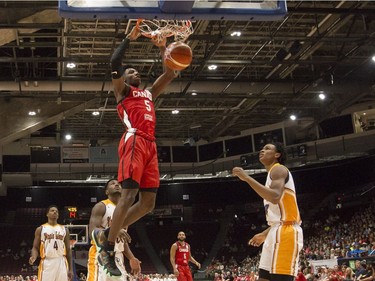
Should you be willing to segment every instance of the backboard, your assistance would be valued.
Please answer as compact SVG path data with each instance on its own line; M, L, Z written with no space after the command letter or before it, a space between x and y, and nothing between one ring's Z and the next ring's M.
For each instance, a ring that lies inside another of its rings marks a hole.
M70 240L76 240L75 245L87 245L89 240L88 225L72 225L68 224L70 225L65 225L66 228L69 229L70 235Z
M61 0L59 3L59 12L62 17L76 19L135 19L139 18L148 19L163 19L167 20L171 19L186 20L225 20L248 21L261 21L268 20L270 21L282 19L285 15L287 11L286 0L125 0Z

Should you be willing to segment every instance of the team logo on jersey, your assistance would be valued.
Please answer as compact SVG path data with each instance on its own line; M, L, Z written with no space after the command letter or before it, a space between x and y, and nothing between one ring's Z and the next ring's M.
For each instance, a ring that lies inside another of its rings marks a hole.
M152 95L150 91L146 90L138 90L140 91L134 90L133 93L133 97L141 97L149 99L151 102L152 100Z
M44 239L47 240L56 239L60 240L64 240L64 235L62 235L57 232L55 234L53 233L47 234L49 233L44 233Z

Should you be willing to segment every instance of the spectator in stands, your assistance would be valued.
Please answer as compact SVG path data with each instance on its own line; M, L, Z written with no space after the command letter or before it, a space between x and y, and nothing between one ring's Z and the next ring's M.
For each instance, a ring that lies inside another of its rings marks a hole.
M362 275L361 274L357 280L366 281L373 281L375 276L374 263L374 261L369 261L368 260L366 268L366 273ZM363 263L363 262L364 261L360 262Z
M79 275L79 281L86 281L87 280L86 276L82 271Z
M172 266L174 274L177 278L178 281L193 281L192 274L189 265L189 261L195 264L200 270L201 264L194 259L191 254L190 245L185 241L186 237L185 233L182 231L180 231L177 236L178 241L172 244L170 251L170 262Z
M301 220L297 203L294 182L291 174L287 168L283 165L286 159L286 151L281 143L269 143L264 146L259 155L259 159L268 172L266 183L264 186L246 173L241 167L233 167L233 175L246 182L259 195L264 199L267 220L269 228L250 239L249 245L257 247L264 243L259 268L259 279L263 280L280 281L293 281L298 272L299 258L299 253L302 249L303 239L301 224ZM281 248L284 251L276 251Z
M27 272L28 270L27 266L28 265L24 264L23 265L21 268L21 272Z
M223 281L223 279L220 273L219 272L215 272L214 279L214 281Z
M307 281L307 280L303 272L303 268L300 267L298 270L298 273L295 279L295 281Z
M224 280L227 281L233 281L234 279L234 278L231 272L229 271L227 271L224 276Z
M108 233L113 214L117 204L120 200L122 189L118 181L114 179L110 179L105 186L105 193L108 198L99 202L92 208L89 224L89 234L96 230L100 230L103 235L106 231ZM127 274L124 261L124 256L126 256L129 261L131 269L131 273L138 277L141 271L140 261L133 254L129 247L130 238L125 229L122 229L116 241L114 250L115 250L116 259L115 260L117 268L121 271L121 275L117 280L127 280ZM88 281L108 280L111 278L106 276L105 268L103 269L100 265L98 271L98 263L101 263L101 259L107 258L107 256L103 256L97 252L97 248L93 243L89 249L88 270ZM94 236L93 242L96 241Z
M355 279L354 279L355 281L363 279L367 275L366 260L362 260L362 261L357 260L356 262L356 266Z
M62 225L58 224L57 221L59 217L59 212L57 206L49 206L46 213L48 220L48 222L36 228L31 255L29 259L29 264L33 265L39 254L41 258L40 269L38 275L38 280L53 280L66 281L73 278L72 255L70 245L70 239L69 230ZM43 242L43 247L41 246Z
M354 280L355 275L352 269L353 268L347 267L346 267L344 275L344 279L342 280L347 281Z

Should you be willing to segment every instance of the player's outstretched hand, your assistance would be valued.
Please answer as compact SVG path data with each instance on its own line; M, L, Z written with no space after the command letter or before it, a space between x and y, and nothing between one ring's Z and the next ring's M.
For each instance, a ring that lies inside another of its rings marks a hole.
M175 269L174 267L174 274L177 278L179 276L179 272L176 267Z
M69 281L73 281L74 279L74 275L72 270L69 270L68 275L68 279Z
M127 36L128 39L132 41L136 40L137 38L141 36L141 33L138 27L136 26L134 26L130 33Z
M259 233L255 235L249 240L248 244L251 246L258 247L265 241L266 237L267 236L262 233Z
M242 169L244 168L238 167L234 167L232 171L233 176L236 176L240 179L244 181L245 181L247 177L248 179L248 177L247 173Z
M141 261L140 261L136 258L134 257L129 260L129 264L131 269L131 274L135 275L133 276L138 276L141 272Z
M31 256L29 259L29 264L32 265L33 265L36 259L35 257Z

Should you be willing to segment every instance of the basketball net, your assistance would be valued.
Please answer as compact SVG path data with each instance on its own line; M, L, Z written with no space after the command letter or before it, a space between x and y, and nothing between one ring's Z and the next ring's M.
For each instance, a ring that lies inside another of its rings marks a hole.
M159 43L163 41L165 38L169 37L174 36L174 42L183 42L192 34L194 30L192 24L189 20L152 20L138 19L136 26L140 30L142 35L149 38L153 38L155 40Z

